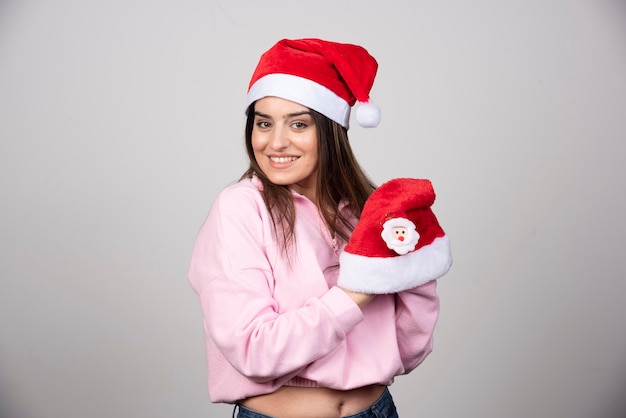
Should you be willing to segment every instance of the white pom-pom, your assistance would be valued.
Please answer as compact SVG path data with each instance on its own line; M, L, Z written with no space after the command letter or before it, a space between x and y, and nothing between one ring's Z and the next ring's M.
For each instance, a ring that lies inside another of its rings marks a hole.
M360 102L356 110L356 119L359 125L368 128L372 128L377 126L380 122L380 109L375 105L369 102Z

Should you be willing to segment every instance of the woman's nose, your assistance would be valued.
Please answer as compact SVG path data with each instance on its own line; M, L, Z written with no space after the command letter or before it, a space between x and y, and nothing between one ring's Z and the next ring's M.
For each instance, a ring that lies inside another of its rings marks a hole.
M280 127L276 127L272 133L271 144L272 148L277 150L286 148L289 144L289 135L286 129Z

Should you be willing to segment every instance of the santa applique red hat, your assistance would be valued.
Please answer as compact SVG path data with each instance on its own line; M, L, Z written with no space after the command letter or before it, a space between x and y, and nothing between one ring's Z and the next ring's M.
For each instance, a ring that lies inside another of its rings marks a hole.
M452 260L449 240L431 209L435 196L431 181L423 179L399 178L388 181L377 188L365 203L361 217L340 257L340 269L337 286L353 291L372 294L394 293L416 287L443 276L451 268Z
M333 42L312 38L306 39L282 39L262 55L249 83L247 99L247 106L264 97L273 96L296 102L315 110L349 129L351 107L359 102L356 112L357 123L365 127L376 127L380 121L380 109L371 103L369 96L378 68L377 62L363 47L352 44Z

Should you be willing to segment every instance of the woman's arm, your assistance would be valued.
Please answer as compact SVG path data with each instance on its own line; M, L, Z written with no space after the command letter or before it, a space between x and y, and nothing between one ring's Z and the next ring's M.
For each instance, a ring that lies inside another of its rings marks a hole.
M278 303L272 296L272 289L275 279L265 250L268 240L269 231L262 200L253 198L241 193L222 193L217 199L198 236L192 257L189 279L198 294L203 311L207 332L227 360L242 374L260 383L294 373L332 351L346 338L346 334L363 319L361 311L348 294L335 287L320 297L309 298L300 308L280 313Z
M433 336L439 313L439 298L436 291L437 282L434 280L421 286L405 291L396 294L396 327L399 351L406 373L410 372L424 360L432 350Z

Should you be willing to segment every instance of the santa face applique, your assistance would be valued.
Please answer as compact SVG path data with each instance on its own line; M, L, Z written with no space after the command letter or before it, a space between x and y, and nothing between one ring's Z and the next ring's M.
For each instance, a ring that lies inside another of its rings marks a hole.
M403 218L393 218L386 221L383 225L383 229L381 236L387 245L388 248L396 252L397 254L402 255L414 250L419 239L419 235L414 224L410 220Z

